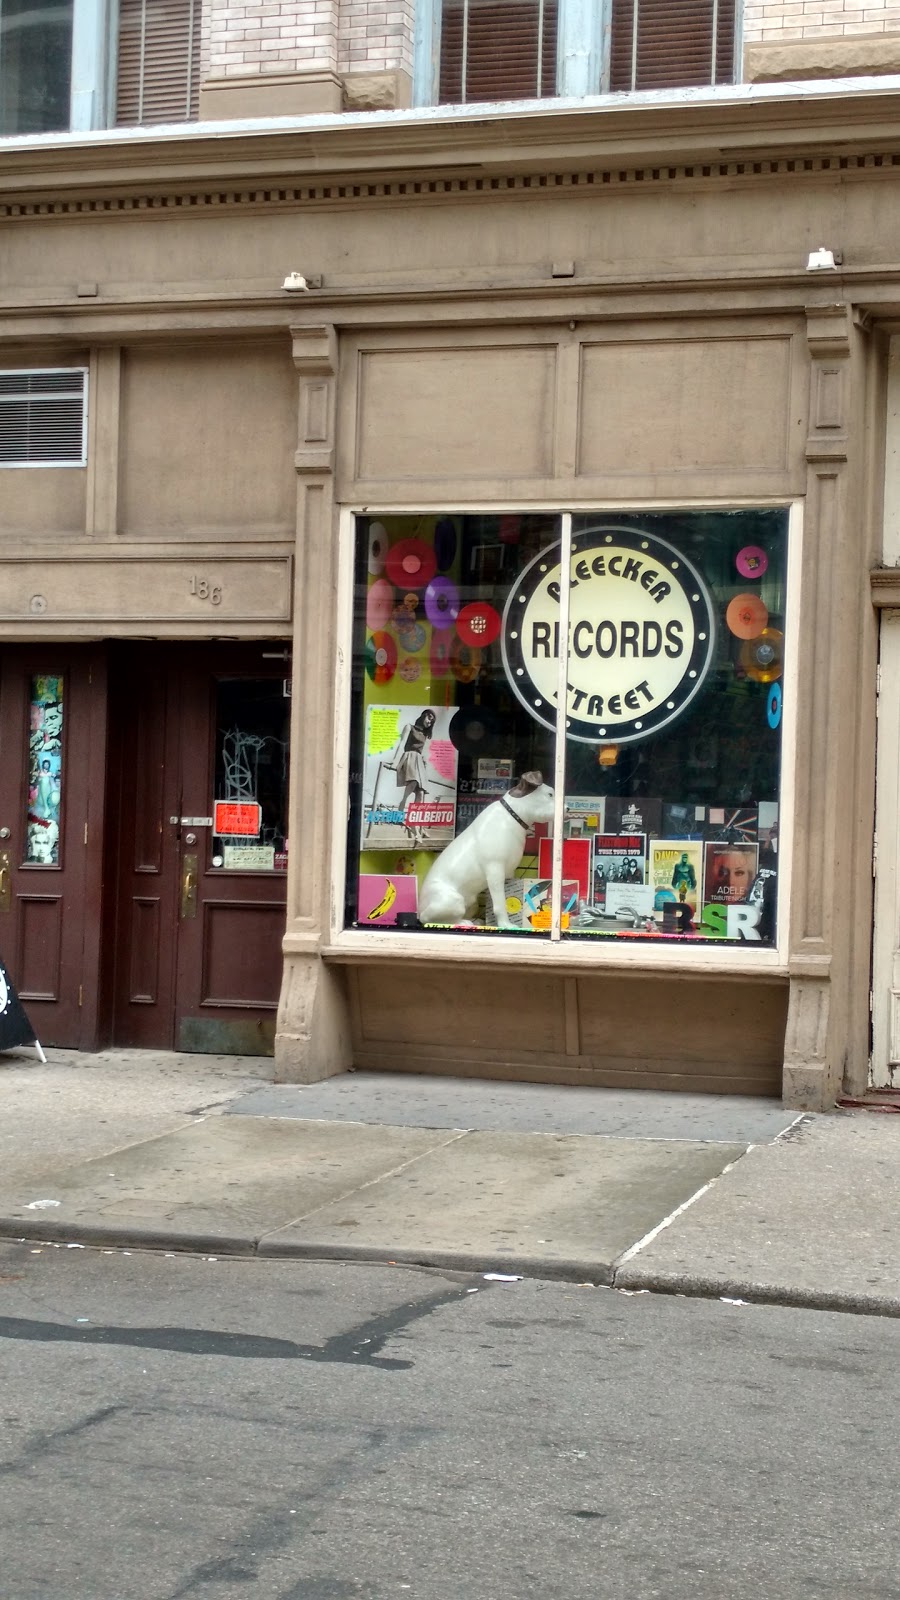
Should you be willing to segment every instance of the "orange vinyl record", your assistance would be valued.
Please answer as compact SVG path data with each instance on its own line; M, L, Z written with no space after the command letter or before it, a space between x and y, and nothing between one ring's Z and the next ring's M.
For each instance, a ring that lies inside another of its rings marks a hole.
M735 595L725 610L725 620L735 638L756 638L762 631L769 620L769 614L758 595Z
M391 635L383 631L375 631L367 642L365 649L365 666L370 679L377 684L388 683L393 676L397 665L397 646Z
M465 643L455 635L450 650L450 669L455 679L462 684L471 684L478 678L481 668L482 650Z
M734 597L727 606L725 617L726 623L731 633L736 637L743 640L755 639L766 627L768 620L768 613L765 605L756 595L745 593Z
M761 683L770 683L780 678L783 671L783 635L779 630L764 628L758 636L742 645L739 656L739 664L749 678Z

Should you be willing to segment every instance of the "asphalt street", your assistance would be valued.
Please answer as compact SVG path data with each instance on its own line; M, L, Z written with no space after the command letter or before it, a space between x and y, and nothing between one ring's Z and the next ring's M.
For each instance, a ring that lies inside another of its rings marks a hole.
M776 1600L897 1596L898 1538L891 1497L900 1361L900 1325L891 1319L665 1297L547 1281L496 1282L472 1275L353 1264L179 1257L24 1244L0 1245L1 1472L0 1591L4 1600L428 1600Z

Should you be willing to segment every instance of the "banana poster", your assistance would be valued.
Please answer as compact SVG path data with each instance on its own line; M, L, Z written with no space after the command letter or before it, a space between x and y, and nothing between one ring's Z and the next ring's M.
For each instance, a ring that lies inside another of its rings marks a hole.
M417 909L417 879L414 873L395 871L389 874L361 873L358 882L358 927L395 925L399 912L415 913Z

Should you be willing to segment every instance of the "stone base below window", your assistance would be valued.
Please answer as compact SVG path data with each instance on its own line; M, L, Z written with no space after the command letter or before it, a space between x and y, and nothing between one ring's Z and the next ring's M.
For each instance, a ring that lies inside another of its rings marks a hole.
M342 109L342 87L340 78L326 68L313 71L284 74L263 74L209 79L200 87L199 114L201 120L217 120L277 116L294 116L338 112Z
M900 71L900 33L874 33L869 35L840 36L754 43L745 45L743 60L743 81L748 82L775 82L891 74Z
M343 84L343 105L345 110L353 112L404 109L410 107L412 102L412 78L403 68L383 71L355 72L345 76Z

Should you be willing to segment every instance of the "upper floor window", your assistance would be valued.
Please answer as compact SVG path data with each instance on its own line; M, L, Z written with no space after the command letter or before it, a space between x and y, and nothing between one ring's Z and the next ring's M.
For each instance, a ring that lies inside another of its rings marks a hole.
M440 30L439 67L436 94L424 89L419 98L452 104L728 83L734 81L736 0L607 0L584 4L582 0L438 0L437 9L429 14L432 27Z
M86 459L87 433L87 368L65 368L0 370L0 467L84 466Z
M126 126L196 119L198 112L201 0L0 0L0 136L87 130L117 124Z

